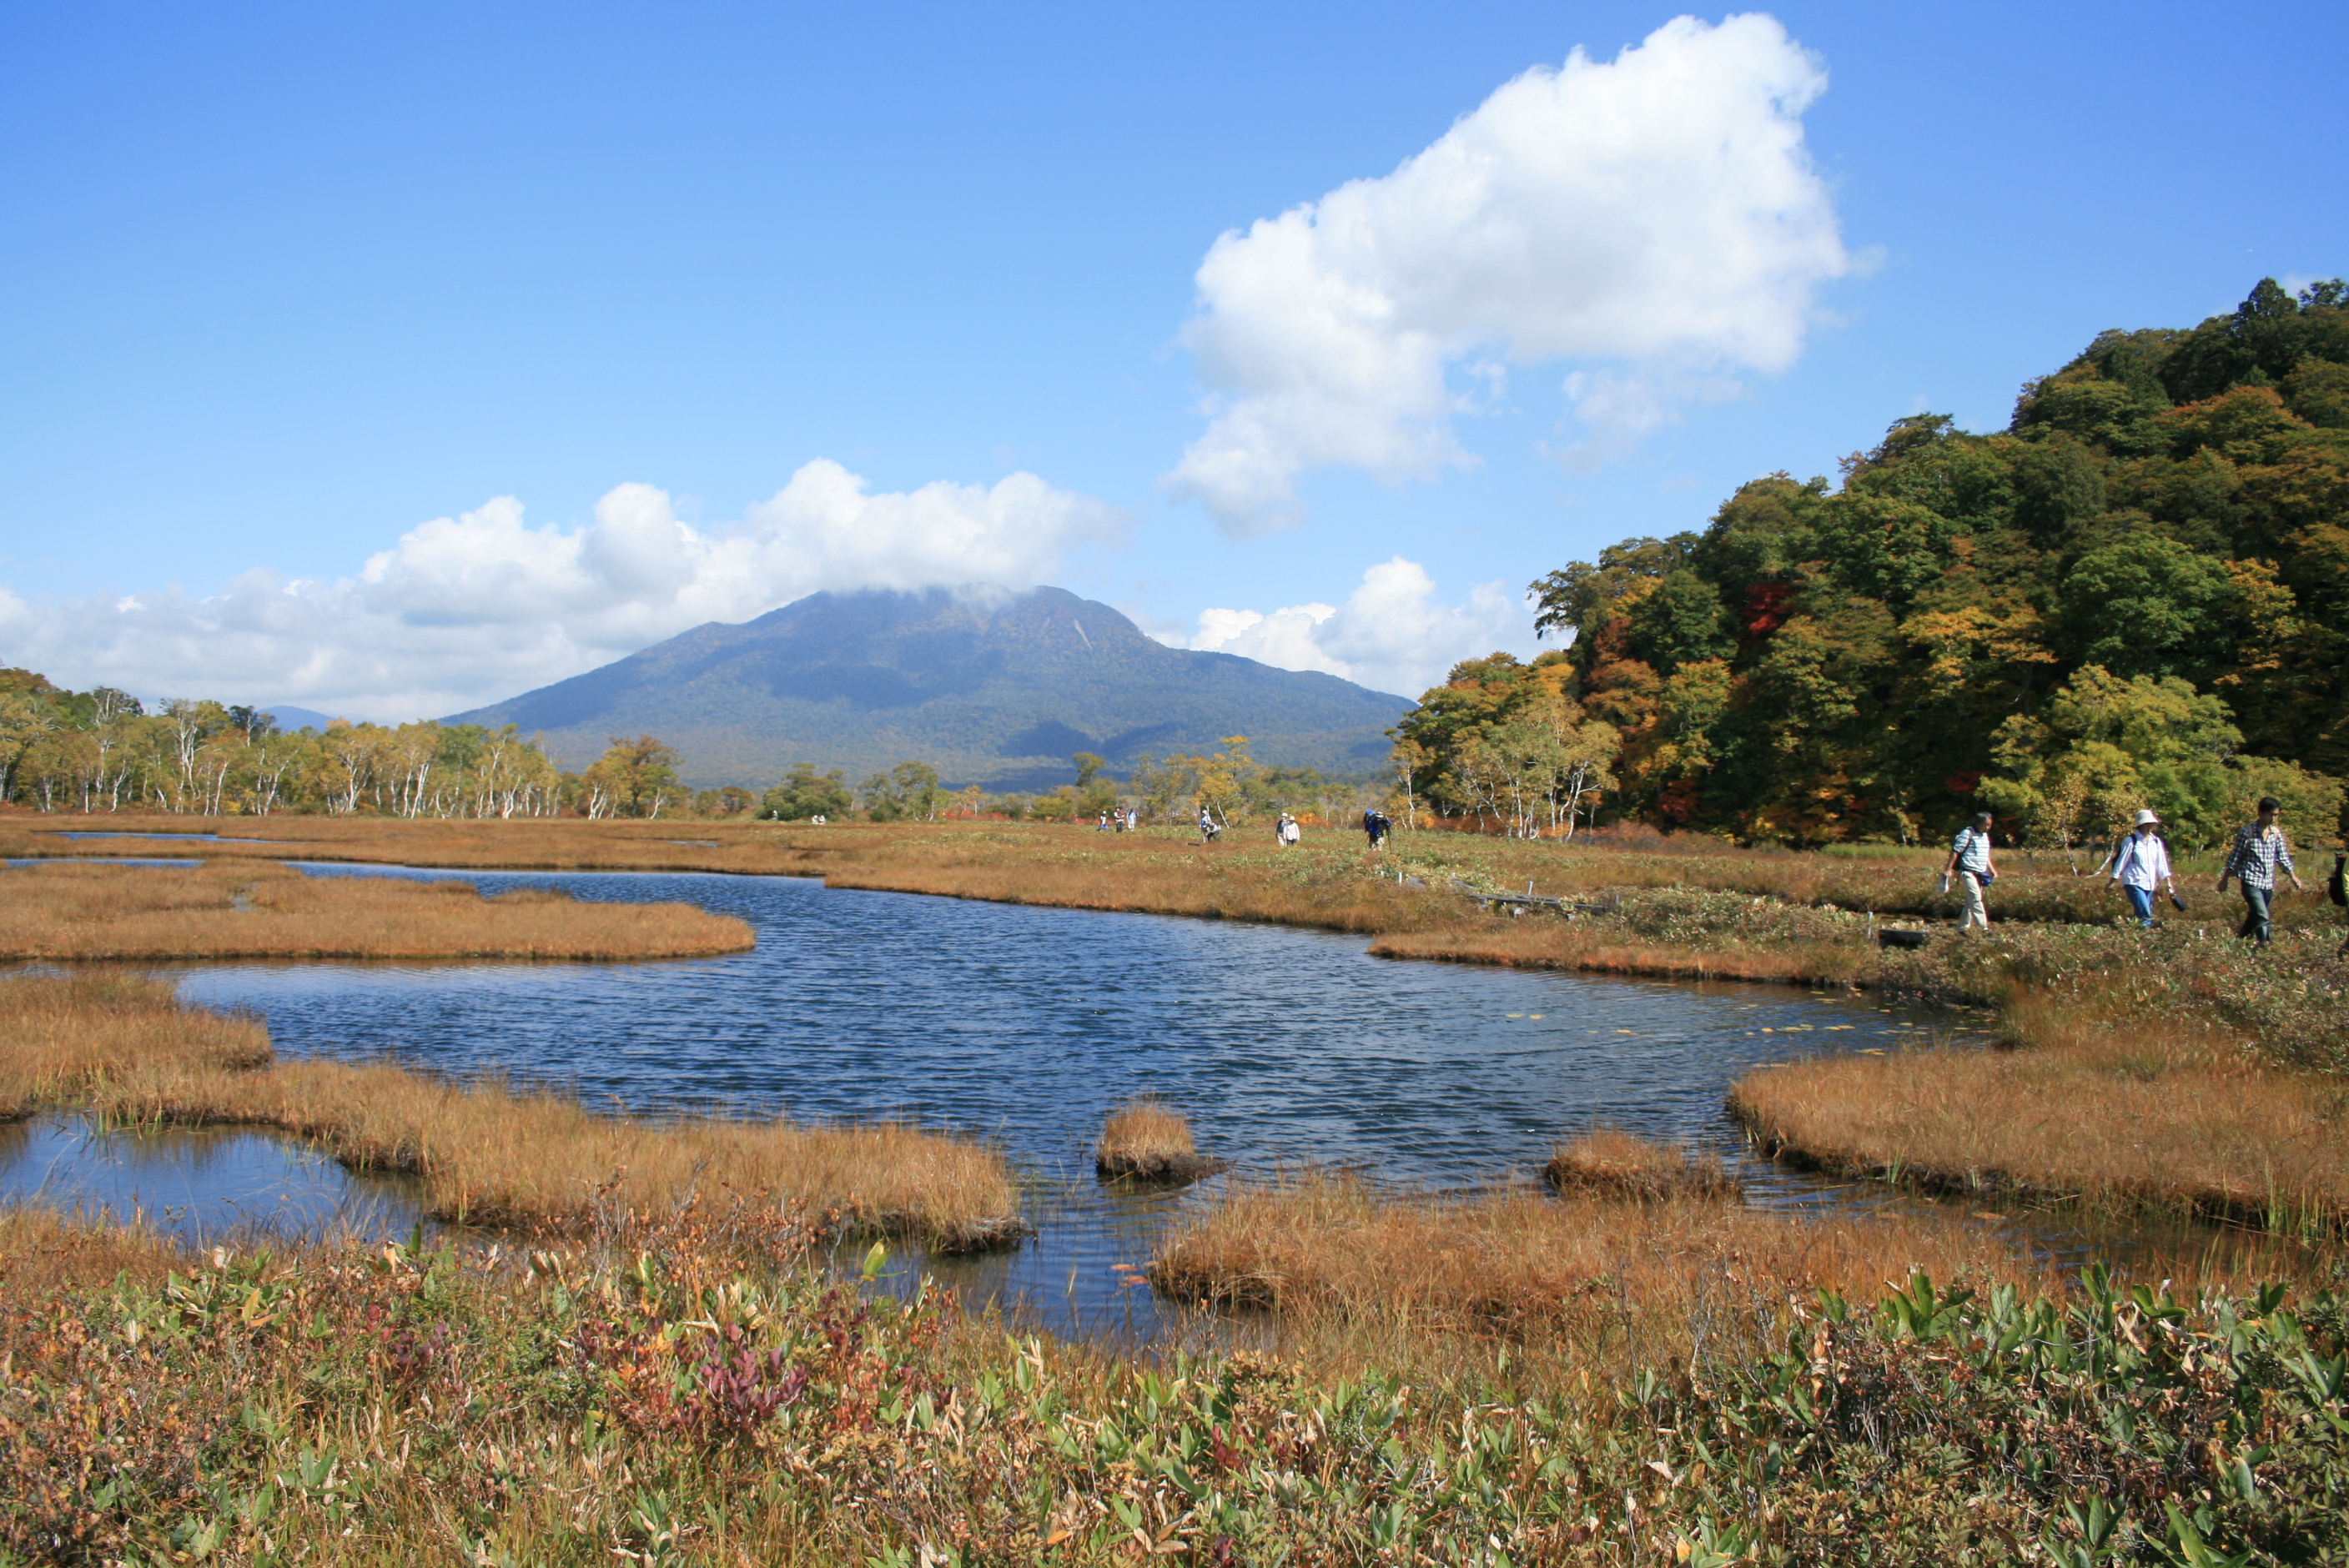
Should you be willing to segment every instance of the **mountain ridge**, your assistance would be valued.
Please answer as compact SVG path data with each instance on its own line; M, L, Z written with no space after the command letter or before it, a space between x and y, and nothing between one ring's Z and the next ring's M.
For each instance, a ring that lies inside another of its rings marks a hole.
M960 589L813 593L744 623L706 623L597 669L443 721L517 726L546 736L550 751L565 768L584 768L616 735L651 733L678 748L688 783L765 782L801 760L858 777L910 758L932 763L948 784L1028 790L1067 781L1074 751L1099 752L1120 772L1168 752L1214 748L1226 735L1247 734L1264 762L1355 774L1381 767L1389 746L1384 732L1414 705L1323 673L1282 670L1233 655L1166 647L1111 606L1051 586L1018 593L978 583Z

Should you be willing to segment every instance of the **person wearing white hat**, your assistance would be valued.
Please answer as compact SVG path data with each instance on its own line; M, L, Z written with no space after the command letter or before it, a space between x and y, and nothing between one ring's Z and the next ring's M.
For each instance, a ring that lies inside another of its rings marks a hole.
M2142 810L2137 814L2135 829L2114 855L2111 881L2125 892L2144 929L2155 928L2154 900L2156 889L2166 885L2171 899L2177 901L2175 882L2166 845L2158 830L2161 822L2152 810Z

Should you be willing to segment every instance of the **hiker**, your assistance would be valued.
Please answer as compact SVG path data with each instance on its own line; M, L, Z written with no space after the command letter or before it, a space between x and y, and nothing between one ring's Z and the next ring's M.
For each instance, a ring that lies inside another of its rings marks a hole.
M1221 829L1214 820L1209 808L1203 804L1199 812L1199 825L1203 844L1213 842Z
M1365 810L1363 817L1363 824L1368 841L1368 849L1376 850L1381 846L1391 825L1390 820L1374 809Z
M2334 867L2328 881L2328 897L2336 906L2349 908L2349 850L2336 851ZM2336 954L2336 958L2349 958L2349 937L2345 937Z
M1979 926L1987 931L1988 922L1982 890L1997 877L1992 861L1990 830L1993 820L1989 812L1980 812L1955 837L1941 876L1943 891L1948 891L1953 874L1960 880L1964 903L1959 929L1962 932Z
M2217 882L2218 891L2223 892L2230 878L2239 882L2247 913L2236 936L2253 940L2260 947L2272 944L2271 902L2275 893L2275 870L2281 864L2297 892L2305 890L2297 874L2287 841L2278 823L2281 803L2272 796L2259 799L2256 821L2238 830L2229 856Z
M1286 846L1297 846L1301 841L1301 824L1296 817L1285 814L1282 841Z
M2157 830L2160 825L2157 813L2148 809L2137 812L2134 831L2123 839L2111 856L2111 882L2127 895L2144 930L2155 928L2154 903L2157 887L2164 886L2174 902L2178 897L2167 846Z
M1280 813L1275 824L1276 843L1286 849L1290 841L1288 834L1291 818L1286 811Z

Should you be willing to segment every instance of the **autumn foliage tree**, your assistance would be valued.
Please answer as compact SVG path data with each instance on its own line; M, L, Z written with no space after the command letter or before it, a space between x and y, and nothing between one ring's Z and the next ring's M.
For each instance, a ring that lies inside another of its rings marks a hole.
M1797 842L1936 837L1986 803L2051 842L2106 832L2126 802L2156 803L2195 836L2220 832L2250 777L2275 778L2320 813L2349 768L2349 311L2337 281L2291 294L2267 280L2236 311L2189 330L2107 331L2061 371L2026 385L2007 430L1975 436L1932 414L1896 420L1877 448L1844 459L1840 484L1775 474L1745 484L1701 532L1627 540L1533 583L1539 629L1568 638L1563 695L1620 734L1615 807L1662 824ZM2083 717L2089 710L2187 713L2181 753L2140 724ZM1424 703L1446 712L1493 677L1464 665Z

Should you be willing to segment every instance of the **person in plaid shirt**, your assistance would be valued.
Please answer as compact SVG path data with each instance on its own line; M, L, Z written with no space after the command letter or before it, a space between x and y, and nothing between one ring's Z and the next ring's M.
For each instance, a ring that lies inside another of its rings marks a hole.
M2223 893L2230 878L2239 882L2247 909L2246 918L2237 934L2264 946L2271 944L2271 901L2275 889L2275 871L2280 864L2297 891L2302 889L2287 841L2277 822L2281 804L2274 797L2263 797L2257 802L2258 820L2237 830L2231 851L2218 881L2218 890Z

